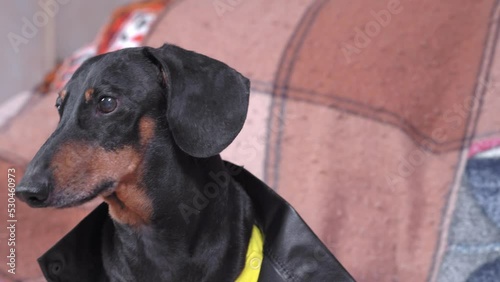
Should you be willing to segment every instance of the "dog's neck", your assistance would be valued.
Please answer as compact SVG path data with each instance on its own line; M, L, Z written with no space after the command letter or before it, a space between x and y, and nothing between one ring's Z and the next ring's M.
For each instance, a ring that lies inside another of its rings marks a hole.
M240 185L233 180L219 156L203 159L196 159L186 155L173 146L168 148L150 148L145 156L143 184L146 193L151 202L152 211L149 219L138 225L132 225L114 220L105 229L105 238L108 242L104 251L104 264L108 276L125 280L146 281L228 281L237 277L243 267L251 229L254 222L250 200Z

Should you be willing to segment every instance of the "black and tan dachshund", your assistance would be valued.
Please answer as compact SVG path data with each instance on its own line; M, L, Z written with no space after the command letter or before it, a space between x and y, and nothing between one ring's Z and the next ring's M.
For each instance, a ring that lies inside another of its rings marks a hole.
M233 69L214 59L171 45L158 48L144 47L126 49L90 58L79 68L59 95L56 105L60 118L57 128L32 160L16 192L17 196L33 207L69 207L79 205L99 196L105 201L39 261L48 281L258 281L299 281L353 281L350 276L288 204L261 182L239 167L223 162L218 154L237 137L245 121L249 100L249 80ZM263 261L254 258L249 262L249 245L255 234L255 226L263 239ZM242 273L250 268L258 274L242 279Z

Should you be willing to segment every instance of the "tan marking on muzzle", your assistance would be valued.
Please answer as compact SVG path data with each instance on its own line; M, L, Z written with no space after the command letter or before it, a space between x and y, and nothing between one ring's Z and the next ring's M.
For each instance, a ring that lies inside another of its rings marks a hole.
M156 124L153 118L147 117L142 117L139 124L139 128L140 144L144 146L150 142L150 140L154 137L154 133L156 125Z
M141 163L143 159L142 153L130 147L125 147L115 151L107 151L101 147L93 147L82 142L74 142L61 146L50 165L53 169L55 187L53 193L62 193L68 197L83 198L87 195L92 195L97 187L105 181L116 181L116 187L114 191L116 198L110 197L112 191L102 191L102 196L109 205L110 215L119 222L134 226L149 223L152 212L152 204L145 192L142 183Z
M90 88L86 90L84 94L85 96L85 100L87 103L91 101L93 93L94 93L94 89L92 88Z

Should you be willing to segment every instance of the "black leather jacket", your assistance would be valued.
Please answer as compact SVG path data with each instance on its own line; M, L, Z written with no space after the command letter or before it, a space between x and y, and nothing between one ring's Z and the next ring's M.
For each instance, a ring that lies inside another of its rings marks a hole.
M257 220L265 238L264 249L264 258L259 278L259 282L303 281L315 282L355 281L289 204L266 185L246 170L242 170L235 178L244 188L252 200L256 214ZM84 219L69 233L41 257L37 259L43 272L48 281L70 281L74 282L83 281L108 281L103 269L101 255L101 232L104 222L109 219L107 205L103 203Z

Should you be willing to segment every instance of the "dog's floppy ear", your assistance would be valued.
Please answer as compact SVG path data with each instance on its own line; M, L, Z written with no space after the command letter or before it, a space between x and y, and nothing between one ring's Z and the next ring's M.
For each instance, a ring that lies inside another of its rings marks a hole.
M160 78L166 90L167 110L167 120L176 143L182 150L192 156L203 158L217 155L231 143L240 131L246 118L249 100L249 80L233 69L221 62L203 55L171 45L166 44L159 48L145 47L144 52L147 57L160 68Z

